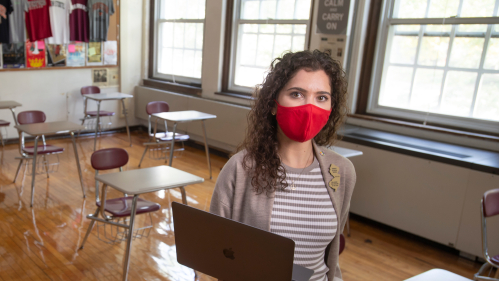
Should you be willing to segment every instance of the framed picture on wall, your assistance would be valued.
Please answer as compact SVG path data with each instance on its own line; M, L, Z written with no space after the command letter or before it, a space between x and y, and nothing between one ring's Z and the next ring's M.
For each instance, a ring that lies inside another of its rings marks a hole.
M100 68L96 69L92 69L92 84L96 86L107 86L108 84L108 69L103 68Z

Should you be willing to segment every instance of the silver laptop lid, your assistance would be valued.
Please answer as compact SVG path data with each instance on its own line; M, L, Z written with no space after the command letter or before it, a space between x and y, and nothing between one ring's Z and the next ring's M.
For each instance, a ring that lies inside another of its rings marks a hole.
M279 281L292 281L294 249L295 244L293 240L250 226L175 202L172 205L177 259L179 263L219 279L227 281L235 280L240 281L268 280Z

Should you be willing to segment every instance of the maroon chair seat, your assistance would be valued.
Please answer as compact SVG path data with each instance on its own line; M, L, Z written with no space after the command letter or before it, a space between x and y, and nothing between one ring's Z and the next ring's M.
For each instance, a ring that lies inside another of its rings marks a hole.
M493 257L492 256L491 260L493 263L499 266L499 255L497 255Z
M40 144L42 145L38 145L37 154L48 154L62 152L64 151L64 148L59 147L51 145L46 145ZM30 155L33 155L34 153L34 146L26 146L28 147L24 147L23 150L24 152Z
M10 122L4 120L0 120L0 127L7 126L11 125L10 124Z
M100 116L114 116L115 114L115 112L106 111L102 111L102 109L99 113ZM93 116L97 116L97 111L86 111L87 115Z
M165 132L159 132L161 133L156 133L156 138L162 141L171 141L173 137L173 132L166 132L166 135ZM176 133L175 136L175 141L185 141L189 139L189 135L182 134ZM155 134L150 134L151 137L155 136L153 135Z
M124 197L106 200L105 203L105 211L111 213L115 217L126 217L131 215L131 211L133 196ZM156 203L152 202L139 198L137 200L136 214L140 214L145 213L156 211L160 209L160 205ZM95 203L99 208L101 205L101 201Z

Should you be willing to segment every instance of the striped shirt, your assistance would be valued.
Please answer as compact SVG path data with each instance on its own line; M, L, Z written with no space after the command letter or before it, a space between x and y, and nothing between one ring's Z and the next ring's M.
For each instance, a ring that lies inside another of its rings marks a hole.
M319 164L315 157L313 163L304 169L298 169L289 167L283 164L286 171L286 179L289 186L283 191L276 191L274 203L271 215L270 232L292 239L295 243L294 263L308 268L314 270L314 275L309 279L312 281L328 281L326 274L329 270L324 261L325 249L335 236L337 231L337 216L323 179ZM295 190L292 190L292 184L294 180Z

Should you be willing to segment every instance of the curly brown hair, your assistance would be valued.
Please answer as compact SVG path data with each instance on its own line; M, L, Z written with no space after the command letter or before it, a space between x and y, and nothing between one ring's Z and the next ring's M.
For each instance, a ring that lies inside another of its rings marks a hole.
M327 123L314 139L318 145L331 145L336 141L338 128L342 123L347 111L346 105L347 93L347 86L346 75L339 62L334 60L326 53L315 50L313 52L305 51L284 54L281 58L274 59L270 66L270 71L261 85L257 86L254 93L255 99L248 117L248 129L243 143L239 146L238 151L245 149L246 153L243 160L244 168L251 173L252 185L257 195L265 191L268 195L279 189L285 189L288 185L285 179L285 170L278 155L277 124L276 116L272 115L272 111L275 107L278 94L286 84L299 70L314 71L323 70L329 77L331 88L331 102L332 110Z

